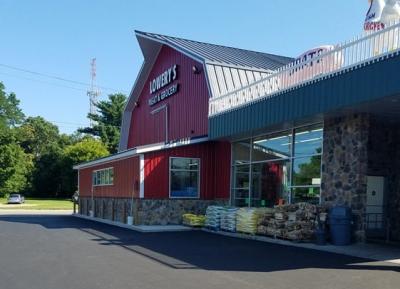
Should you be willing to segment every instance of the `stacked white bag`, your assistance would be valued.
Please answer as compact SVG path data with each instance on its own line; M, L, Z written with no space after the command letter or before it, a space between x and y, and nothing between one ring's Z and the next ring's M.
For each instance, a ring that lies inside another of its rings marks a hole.
M206 210L206 216L205 227L216 230L218 230L220 227L221 213L223 209L223 207L219 206L208 206Z
M236 230L236 216L238 209L233 207L224 207L221 213L221 229L227 231L231 232L235 232Z

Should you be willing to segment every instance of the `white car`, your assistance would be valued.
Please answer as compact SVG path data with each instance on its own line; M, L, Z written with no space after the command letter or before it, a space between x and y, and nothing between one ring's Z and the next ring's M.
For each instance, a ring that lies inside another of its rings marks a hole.
M25 202L24 196L23 196L19 194L11 194L8 199L8 204L21 204Z

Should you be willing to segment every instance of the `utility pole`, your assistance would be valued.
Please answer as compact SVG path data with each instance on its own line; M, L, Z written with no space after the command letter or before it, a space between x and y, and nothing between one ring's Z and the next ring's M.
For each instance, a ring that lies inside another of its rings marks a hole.
M96 105L98 101L98 97L99 97L101 93L97 87L96 86L96 58L91 59L91 86L89 91L87 91L87 96L89 96L90 110L89 112L92 114L96 114L95 103ZM94 123L91 119L90 122L90 127L93 127Z

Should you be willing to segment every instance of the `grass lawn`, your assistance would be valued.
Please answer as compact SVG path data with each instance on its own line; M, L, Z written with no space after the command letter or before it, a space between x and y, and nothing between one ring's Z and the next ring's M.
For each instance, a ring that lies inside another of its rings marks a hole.
M46 210L72 210L73 206L73 204L71 200L67 199L41 199L27 198L25 199L25 203L20 205L18 204L7 204L7 199L3 198L0 198L0 210L7 209L23 209Z

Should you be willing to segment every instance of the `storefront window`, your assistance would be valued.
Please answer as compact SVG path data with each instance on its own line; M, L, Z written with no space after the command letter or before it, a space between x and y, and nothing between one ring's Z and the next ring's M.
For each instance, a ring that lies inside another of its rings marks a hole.
M255 207L271 207L282 202L287 202L290 165L290 160L279 161L260 163L253 164L252 182L251 193L252 191L251 201L251 205Z
M319 127L307 127L309 128L304 128L296 130L295 137L294 149L295 153L295 157L315 155L316 154L320 154L322 150L322 136L323 130Z
M323 129L319 126L311 126L295 130L294 147L293 167L292 178L292 203L304 202L319 203L320 199L321 171L322 144L323 138Z
M293 186L303 186L320 185L321 155L310 156L312 157L300 158L295 158L293 161Z
M235 174L235 178L233 186L234 204L234 205L239 207L248 206L249 204L249 199L250 177L250 165L239 165L235 167L234 166Z
M251 145L250 140L246 140L248 141L244 141L238 142L233 144L233 156L234 164L240 165L245 163L249 163L250 161L250 153Z
M319 203L321 179L320 175L323 135L322 125L314 125L289 131L246 140L232 144L233 159L232 166L233 179L232 188L232 203L236 206L270 207L277 204L303 202Z
M170 158L170 198L199 198L199 186L200 164L200 160L192 158Z
M252 160L253 162L260 161L264 161L281 159L290 158L291 154L291 134L286 133L284 134L274 135L267 138L266 137L262 138L255 139L253 143Z
M296 188L292 188L292 203L306 202L314 204L319 204L320 200L320 187L294 187Z

